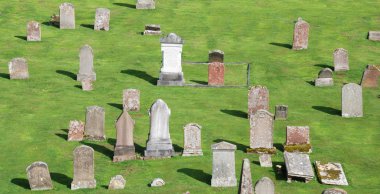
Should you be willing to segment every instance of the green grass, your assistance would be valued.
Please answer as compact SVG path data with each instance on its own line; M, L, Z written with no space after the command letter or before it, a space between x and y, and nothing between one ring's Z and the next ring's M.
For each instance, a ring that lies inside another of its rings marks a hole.
M350 193L379 193L380 149L380 108L379 89L363 89L364 118L347 119L340 117L341 91L342 84L350 82L359 83L366 64L379 64L380 43L366 40L368 30L380 30L379 0L360 1L340 1L322 0L302 1L292 0L276 1L238 0L234 1L178 0L157 0L157 10L138 10L114 3L134 4L136 0L71 0L76 9L76 30L63 30L50 26L42 25L42 42L30 43L14 36L25 36L27 21L47 22L53 13L58 13L58 7L62 0L16 0L12 1L0 1L0 92L0 130L2 137L0 143L0 193L30 193L25 170L28 165L35 161L47 162L53 178L54 193L70 193L69 185L73 176L73 160L72 151L80 144L91 145L95 150L95 175L98 185L96 189L76 191L72 193L104 193L111 177L120 174L126 178L128 186L122 191L115 191L111 193L182 193L188 191L192 193L237 193L238 188L212 188L210 184L212 165L211 144L223 139L236 144L236 172L239 181L242 159L248 157L251 161L252 175L254 183L265 175L275 181L276 193L321 193L323 189L333 187L321 184L315 179L307 184L299 182L288 184L283 176L276 176L273 168L261 168L258 164L258 155L246 155L245 150L249 145L249 123L246 118L247 104L247 88L218 88L158 87L154 84L159 74L161 54L158 36L140 36L145 24L160 24L164 33L175 32L184 39L183 61L207 61L208 50L219 49L225 51L225 62L248 62L252 64L250 83L268 86L272 113L276 104L289 104L289 120L275 122L274 142L277 147L285 142L285 130L287 125L309 125L311 129L312 161L318 160L342 163L350 186L342 187ZM149 130L149 119L147 110L156 99L162 98L173 112L170 121L171 136L177 152L183 145L183 126L191 121L202 125L203 157L175 157L171 159L147 161L140 160L115 163L111 160L115 138L114 122L121 112L122 90L128 88L141 89L141 112L131 114L136 121L134 140L140 153L144 150ZM104 107L106 112L106 134L108 142L66 142L68 122L74 119L84 120L86 106L96 105ZM335 86L326 88L317 88L308 83L316 78L320 69L325 66L332 66L332 52L339 47L347 48L350 58L350 71L334 76ZM85 44L91 45L94 51L97 77L94 91L83 93L74 79L79 67L79 48ZM308 50L295 52L289 49L287 44L291 44L294 21L300 16L311 25ZM29 62L30 80L9 80L7 64L13 57L25 57ZM96 32L80 24L93 24L95 10L98 6L111 9L111 30L107 32ZM207 81L207 66L184 65L185 80ZM226 83L237 84L245 81L245 66L227 66ZM161 188L150 188L146 185L157 176L163 178L168 184ZM283 153L279 150L273 158L274 164L283 164ZM278 46L269 43L281 43L285 46Z

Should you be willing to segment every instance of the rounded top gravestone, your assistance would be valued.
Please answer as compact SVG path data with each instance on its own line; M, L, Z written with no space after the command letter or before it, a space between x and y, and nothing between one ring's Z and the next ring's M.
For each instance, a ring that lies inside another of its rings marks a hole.
M183 44L184 42L182 38L176 34L174 33L170 33L165 37L161 38L160 41L161 43L172 44Z

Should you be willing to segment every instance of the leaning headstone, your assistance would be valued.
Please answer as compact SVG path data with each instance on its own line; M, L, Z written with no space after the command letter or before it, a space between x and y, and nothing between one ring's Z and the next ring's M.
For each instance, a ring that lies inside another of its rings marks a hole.
M83 140L84 132L84 123L81 121L73 120L75 121L70 121L68 135L68 141L81 141Z
M184 41L179 36L174 33L170 33L169 35L165 37L160 39L161 44L162 58L162 66L160 72L160 76L157 85L178 86L184 86L184 76L182 70L182 49Z
M348 185L348 183L344 172L341 164L339 163L330 162L326 163L318 161L315 162L315 163L317 174L317 176L322 184L337 185Z
M150 129L149 138L147 142L147 146L145 151L144 158L165 158L173 156L175 154L174 150L170 136L169 129L169 120L171 111L167 105L163 100L159 99L151 106L149 113L150 115Z
M117 175L114 177L112 177L108 186L108 189L111 190L124 189L125 187L126 181L123 177L122 175Z
M324 68L318 73L318 77L315 81L315 86L319 87L332 86L333 86L333 74L331 69L329 68Z
M298 50L307 49L308 47L309 26L309 24L305 21L301 19L303 18L298 18L298 20L295 24L294 29L293 40L293 44L292 49L294 50Z
M85 145L81 145L81 146L76 147L74 151L73 150L74 160L74 173L73 180L71 184L71 190L83 189L90 188L95 188L96 186L96 181L94 178L94 150L90 147Z
M304 179L306 183L313 179L314 177L314 173L310 160L309 155L304 153L292 153L284 151L284 157L287 173L287 182L290 184L293 178L299 178Z
M346 194L348 193L344 190L339 188L327 188L329 189L325 189L322 193L323 194Z
M106 8L97 8L96 11L94 26L94 30L102 30L109 31L110 15L110 10Z
M202 156L203 154L201 146L201 126L195 123L190 123L185 126L184 127L184 150L182 156Z
M367 88L377 88L378 86L379 79L380 75L380 65L367 65L367 66L363 74L360 86Z
M160 25L154 24L147 24L149 25L145 25L145 29L143 34L146 35L160 35L161 33L161 29Z
M267 154L271 153L274 149L273 144L273 115L267 111L265 110L259 109L250 119L251 126L250 131L250 147L249 152Z
M26 59L22 58L15 58L11 60L8 65L10 77L10 79L29 79L29 75L28 66Z
M250 163L249 159L245 158L246 159L243 159L242 171L241 178L240 186L240 190L239 194L253 194L253 190L252 179L251 172Z
M139 111L140 109L140 91L136 89L125 89L127 90L123 90L123 110L126 111Z
M93 80L86 78L81 81L82 89L84 91L92 91L93 89Z
M220 63L224 63L224 52L220 50L211 50L213 51L209 51L209 63L217 62Z
M82 81L86 79L94 81L96 80L96 75L94 69L93 63L93 59L94 57L92 48L88 45L83 45L85 46L81 47L79 56L80 60L80 67L79 72L77 75L77 81Z
M361 86L354 83L350 83L345 85L342 87L342 117L348 117L346 118L353 117L363 117L362 87Z
M136 9L155 9L155 0L137 0L136 5Z
M121 114L116 122L116 143L114 153L113 161L115 162L119 162L127 160L132 160L136 158L135 151L135 149L133 137L133 133L135 122L128 113L127 111L123 111L123 113Z
M369 31L368 39L374 41L380 41L380 31Z
M60 29L75 29L75 13L74 6L70 3L64 3L62 4L61 4L59 8L60 8Z
M237 185L237 181L235 173L235 155L236 145L228 143L223 141L223 142L218 143L214 144L211 146L213 154L213 165L211 185L213 187L233 187Z
M86 118L85 127L85 131L84 136L85 134L85 139L94 140L104 140L106 139L105 132L105 112L103 108L98 106L89 106L91 107L87 107Z
M208 68L208 85L215 86L223 86L224 84L224 77L225 67L223 63L217 62L211 62L213 63L209 63Z
M275 108L275 120L287 120L288 114L288 106L286 105L276 105Z
M265 86L261 86L260 85L251 87L250 88L248 92L248 117L251 117L251 115L255 114L257 111L261 109L269 111L269 91Z
M309 132L310 131L309 126L287 126L286 131L286 143L284 147L284 150L288 152L299 152L310 153L311 151Z
M40 162L35 162L28 166L26 169L28 179L31 190L49 190L53 189L53 185L51 179L49 171L48 166L46 163L39 161Z
M29 23L28 21L27 28L27 41L41 41L41 27L40 23L39 23L35 21L30 21Z
M349 66L348 51L343 48L339 48L335 50L333 54L334 60L334 71L345 71L349 70Z
M255 187L255 194L274 194L275 192L275 187L273 182L270 178L266 177L264 177L262 178L256 182Z

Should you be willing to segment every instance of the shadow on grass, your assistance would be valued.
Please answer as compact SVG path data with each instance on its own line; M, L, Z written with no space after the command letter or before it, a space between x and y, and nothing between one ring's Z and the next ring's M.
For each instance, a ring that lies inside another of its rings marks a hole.
M80 26L85 28L94 29L94 25L92 24L81 24Z
M204 81L196 80L191 80L189 81L194 82L198 84L204 85L208 85L208 82Z
M180 168L182 169L178 169L177 172L182 173L191 177L201 182L205 183L209 185L211 185L211 181L212 175L209 174L204 172L203 170L196 169L184 168Z
M286 171L286 167L284 162L273 162L272 165L273 163L272 170L273 168L273 172L275 175L276 180L287 180ZM276 165L281 165L282 169L281 167L281 172L278 172L276 168Z
M73 179L64 174L53 172L50 173L50 174L53 181L54 181L60 184L67 186L67 188L71 188L71 183Z
M118 109L123 110L123 105L118 103L106 103L109 105Z
M65 140L67 140L68 136L67 134L55 133L55 135Z
M127 3L112 3L115 5L126 7L134 9L136 9L136 5L131 4Z
M183 151L183 147L180 146L176 144L173 144L173 149L174 147L175 152L182 152Z
M52 24L52 23L48 21L46 22L42 22L43 25L48 26L55 27L56 28L60 28L58 23L58 25L56 25Z
M314 66L320 67L323 68L331 68L329 69L334 70L334 67L326 64L315 64Z
M290 49L292 48L292 45L291 44L283 43L278 43L272 42L268 44L270 44L276 46L282 47Z
M7 73L0 73L0 77L7 79L10 79L10 75Z
M80 88L78 89L82 90L82 86L80 85L74 85L75 88Z
M71 79L76 80L77 79L77 75L71 72L63 70L56 70L56 73L63 75L64 75L71 78Z
M104 155L108 157L112 160L113 159L114 151L107 148L107 147L100 145L92 143L86 142L80 142L83 144L91 147L96 151L103 154Z
M20 38L18 39L25 40L26 42L27 38L26 36L13 36L16 38Z
M121 73L129 74L144 80L148 82L153 85L156 85L158 79L148 74L144 71L129 69L127 70L122 70Z
M239 110L235 110L221 109L220 111L227 114L238 117L246 119L248 118L248 114L245 112Z
M11 180L12 183L21 187L25 189L28 189L29 191L30 188L28 180L24 178L15 178Z
M276 149L282 152L284 152L284 145L280 143L274 143L274 147L276 147Z
M311 84L309 85L315 86L315 82L313 81L306 81L306 83Z
M101 185L102 188L108 189L108 185Z
M221 139L217 139L213 141L217 143L224 141L235 145L236 145L238 150L243 151L244 153L248 150L246 149L250 147L233 141Z
M341 113L341 110L336 109L334 108L322 106L312 106L313 109L323 112L327 113L331 115L339 115L340 117Z

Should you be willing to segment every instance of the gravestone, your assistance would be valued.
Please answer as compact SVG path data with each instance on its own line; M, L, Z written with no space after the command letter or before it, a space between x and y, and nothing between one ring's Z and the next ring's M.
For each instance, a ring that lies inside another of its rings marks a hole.
M90 147L85 145L81 145L81 146L76 147L74 151L73 150L74 160L74 173L73 180L71 184L71 190L83 189L90 188L95 188L96 186L96 181L94 178L94 152L93 148Z
M286 131L286 143L284 147L285 151L290 152L305 152L310 153L311 151L310 140L309 133L310 129L309 126L287 126Z
M137 0L136 5L136 9L155 9L155 0Z
M271 158L271 154L259 154L259 158L260 166L263 167L271 167L273 166Z
M165 185L165 181L163 179L159 178L155 178L150 184L151 187L160 187Z
M333 74L331 69L329 68L324 68L318 73L318 77L315 81L315 86L319 87L332 86L333 86Z
M53 185L51 179L49 171L48 166L46 163L39 161L33 163L26 168L27 175L29 183L31 190L49 190L53 189Z
M70 3L64 3L62 4L61 4L59 8L60 8L60 29L75 29L75 11L74 6Z
M93 81L91 79L87 78L83 79L81 82L82 86L82 90L85 91L92 91L93 89Z
M161 158L170 157L175 154L171 139L170 140L169 125L169 120L171 111L163 100L159 99L151 106L149 113L150 115L150 129L149 138L147 142L147 146L145 152L145 158Z
M132 160L136 158L135 151L135 149L133 137L133 133L135 122L128 113L127 111L123 111L123 113L121 114L116 122L116 143L114 153L113 162L119 162L127 160Z
M256 182L255 187L255 194L274 194L275 192L275 187L273 182L270 178L266 177L262 177L261 179Z
M341 164L340 163L330 162L325 163L325 162L316 161L315 164L316 169L317 173L319 179L322 184L337 185L348 185L348 183L344 172Z
M143 34L146 35L159 35L161 34L161 30L160 25L154 24L147 24L146 26L145 24L145 29Z
M85 134L85 139L93 140L97 140L101 141L106 139L105 132L105 112L103 108L98 106L89 106L91 107L87 107L86 118L85 127L85 131L84 136Z
M41 27L40 23L39 23L35 21L30 21L29 23L28 21L27 28L27 41L41 41Z
M94 81L96 80L96 75L94 69L93 63L93 59L94 57L92 48L88 45L83 45L85 46L81 47L79 56L80 60L80 67L79 72L77 75L77 81L89 80Z
M260 109L261 109L269 111L269 91L265 86L261 86L260 85L256 86L250 87L248 94L248 117L252 117L250 116L254 114Z
M209 63L208 68L208 85L215 86L223 86L224 84L224 77L225 67L223 63L217 62L211 62L213 63Z
M160 72L160 76L157 85L178 86L184 86L184 76L182 70L182 49L184 41L179 36L174 33L170 33L169 35L165 37L160 39L161 44L162 58L162 66Z
M374 41L380 41L380 31L369 31L368 39Z
M140 111L140 91L136 89L125 89L127 90L123 90L123 110L126 111Z
M346 118L353 117L363 117L363 111L362 92L362 88L361 86L354 83L350 83L345 85L342 87L342 117L348 117Z
M70 121L68 135L68 141L81 141L83 140L84 132L84 123L81 121L73 120L75 121Z
M94 26L94 30L102 30L109 31L110 15L110 10L106 8L97 8L96 11Z
M10 79L29 79L28 65L26 59L22 58L15 58L11 60L8 65L10 77Z
M250 119L251 126L250 131L250 148L253 149L261 149L259 148L272 149L273 147L273 115L267 111L262 109L259 109Z
M209 63L213 63L216 62L220 63L224 63L224 52L220 50L211 50L213 51L209 51Z
M298 18L298 20L295 24L294 29L293 40L293 44L292 49L294 50L298 50L307 49L308 47L309 26L309 24L305 21L301 19L303 18Z
M214 144L211 146L213 154L213 165L211 185L213 187L233 187L237 185L237 182L235 172L235 155L236 145L228 143L223 141L223 142L218 143Z
M363 74L361 82L361 86L367 88L377 88L378 86L379 79L380 73L380 65L367 65L367 66Z
M284 151L284 157L287 173L287 182L289 183L291 182L293 178L300 178L304 179L306 183L313 179L314 177L314 173L310 160L309 155L304 153L292 153Z
M253 194L252 176L251 175L250 163L249 159L245 158L246 159L243 159L242 171L241 178L240 186L240 190L239 194Z
M335 50L333 54L334 60L334 71L345 71L349 70L349 66L348 51L343 48L339 48Z
M286 105L276 105L275 108L275 120L287 120L288 114L288 106Z
M322 193L323 194L346 194L348 193L344 190L339 188L327 188L329 189L325 189Z
M202 156L203 154L201 146L201 126L195 123L190 123L185 126L184 127L184 150L182 156Z
M123 177L122 175L117 175L114 177L112 177L108 186L108 189L111 190L124 189L125 187L126 181Z

